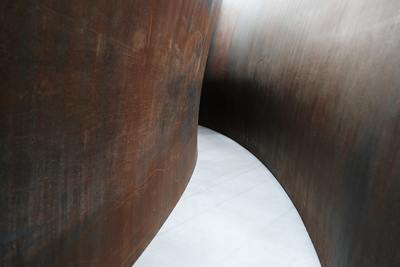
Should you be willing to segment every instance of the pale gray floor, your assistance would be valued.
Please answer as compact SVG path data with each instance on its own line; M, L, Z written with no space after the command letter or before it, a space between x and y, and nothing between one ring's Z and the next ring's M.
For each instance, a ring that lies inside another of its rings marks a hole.
M248 267L254 266L279 267L320 267L316 253L304 226L295 208L286 194L274 177L253 155L229 138L203 127L199 127L199 152L197 165L188 187L176 207L159 232L134 266L141 267L229 267L239 266Z

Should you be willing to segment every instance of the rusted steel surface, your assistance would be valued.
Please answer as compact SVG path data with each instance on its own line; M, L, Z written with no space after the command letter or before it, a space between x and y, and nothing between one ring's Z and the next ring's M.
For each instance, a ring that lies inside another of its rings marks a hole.
M48 0L29 1L7 0L0 3L0 54L1 58L0 83L0 213L0 266L130 266L153 237L176 203L187 183L196 162L197 122L201 84L215 17L219 8L219 1L185 0L118 0L114 1Z
M400 267L400 40L400 2L387 0L340 0L336 1L318 0L251 0L247 1L225 0L210 53L203 90L200 113L200 123L217 130L237 140L251 151L269 167L287 191L299 210L319 254L323 267Z

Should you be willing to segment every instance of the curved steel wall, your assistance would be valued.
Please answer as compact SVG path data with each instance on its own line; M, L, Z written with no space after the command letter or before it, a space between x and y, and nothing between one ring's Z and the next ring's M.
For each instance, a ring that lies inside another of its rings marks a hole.
M257 155L275 174L289 194L300 212L318 251L323 267L400 267L400 34L400 2L388 0L321 0L225 0L212 46L207 66L200 111L200 123L232 137Z
M0 54L1 58L0 83L0 148L0 266L130 266L155 234L179 198L187 183L196 161L197 120L201 86L213 22L219 8L219 1L185 0L118 0L114 1L46 0L35 1L7 0L0 3Z

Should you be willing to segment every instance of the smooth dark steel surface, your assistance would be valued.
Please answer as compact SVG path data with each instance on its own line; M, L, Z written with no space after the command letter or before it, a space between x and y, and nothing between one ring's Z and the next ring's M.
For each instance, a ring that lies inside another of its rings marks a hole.
M26 1L18 0L0 2L0 149L0 266L130 266L150 241L176 203L187 183L196 161L197 120L201 85L214 20L220 5L219 1L185 0L117 0L113 1L51 0Z
M400 2L389 0L340 0L336 1L320 0L225 0L208 61L200 111L200 123L228 135L249 149L269 167L288 192L300 212L319 254L323 267L400 267L400 40Z

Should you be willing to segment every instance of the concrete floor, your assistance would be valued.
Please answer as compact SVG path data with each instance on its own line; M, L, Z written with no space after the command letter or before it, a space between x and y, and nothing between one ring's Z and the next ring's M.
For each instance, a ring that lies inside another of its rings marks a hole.
M232 140L220 134L203 127L199 127L199 153L197 165L188 187L174 210L154 239L138 260L134 267L231 267L238 266L249 267L253 266L280 267L321 267L318 258L307 232L297 211L283 189L266 167L250 153Z

